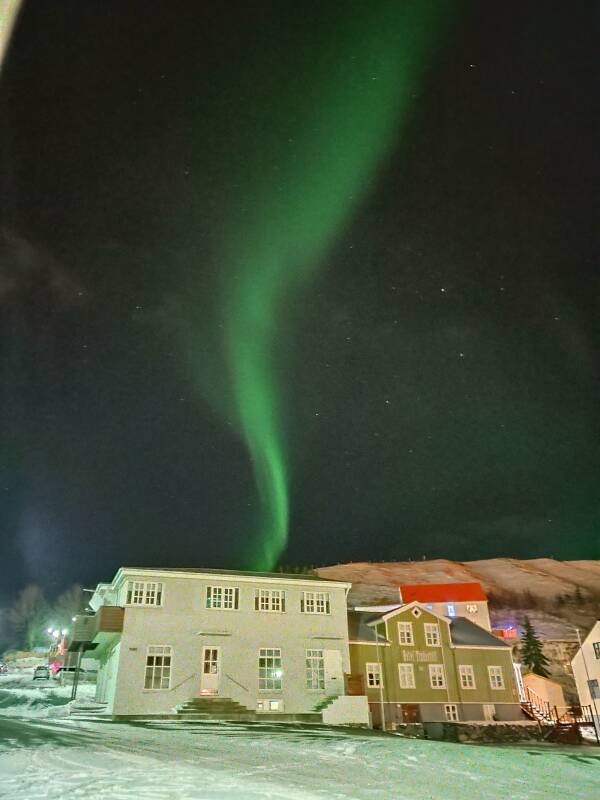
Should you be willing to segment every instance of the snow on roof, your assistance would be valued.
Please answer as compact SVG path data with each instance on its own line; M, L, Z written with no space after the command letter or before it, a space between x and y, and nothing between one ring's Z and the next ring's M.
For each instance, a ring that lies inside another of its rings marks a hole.
M479 581L468 583L414 584L401 584L399 588L401 597L404 603L416 601L421 603L479 601L487 601L487 597Z

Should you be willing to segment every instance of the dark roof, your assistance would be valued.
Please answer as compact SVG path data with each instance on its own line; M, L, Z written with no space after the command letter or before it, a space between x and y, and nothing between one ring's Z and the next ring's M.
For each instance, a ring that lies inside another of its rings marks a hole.
M267 572L261 572L238 570L232 570L208 568L157 567L150 567L130 566L121 568L123 571L130 570L142 571L150 573L155 572L176 572L198 574L211 574L225 576L244 576L260 578L276 578L288 580L294 580L345 583L351 582L324 578L317 575L297 573Z
M492 646L510 648L510 645L478 625L463 617L456 617L450 621L450 628L451 638L454 645Z
M381 619L382 613L348 610L349 641L372 642L377 642L376 629L368 624ZM387 641L384 637L380 635L379 640L382 644Z

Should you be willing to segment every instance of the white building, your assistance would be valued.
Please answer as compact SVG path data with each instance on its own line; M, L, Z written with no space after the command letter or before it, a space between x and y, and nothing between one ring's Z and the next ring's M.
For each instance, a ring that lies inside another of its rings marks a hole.
M71 649L96 657L99 667L96 700L107 703L107 711L115 716L171 715L186 710L220 709L223 714L237 711L278 715L321 714L323 721L331 724L349 722L368 724L367 697L345 697L344 674L349 672L349 656L346 599L350 584L303 575L238 572L204 569L162 569L120 568L111 584L99 584L89 604L95 615L77 617Z
M571 662L574 677L581 705L589 707L594 719L596 729L600 736L600 620L596 622L581 645Z

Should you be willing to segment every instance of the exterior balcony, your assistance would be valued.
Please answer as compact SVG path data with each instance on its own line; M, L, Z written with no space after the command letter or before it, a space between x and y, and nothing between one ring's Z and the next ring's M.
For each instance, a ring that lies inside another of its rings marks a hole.
M120 606L101 606L93 615L78 615L73 626L73 633L69 647L70 653L79 651L88 653L88 657L100 658L106 649L117 641L123 630L124 608Z

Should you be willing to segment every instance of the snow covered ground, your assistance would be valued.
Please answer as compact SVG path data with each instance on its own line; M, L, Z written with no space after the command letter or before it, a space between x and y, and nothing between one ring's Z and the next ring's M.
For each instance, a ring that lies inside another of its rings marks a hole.
M600 749L591 747L558 748L553 746L485 747L411 740L370 732L288 725L260 724L152 722L126 724L53 715L67 712L68 689L47 689L65 701L62 706L42 704L43 688L18 685L0 687L5 704L0 710L0 798L8 800L59 800L82 797L92 800L125 800L150 797L154 800L388 800L543 800L567 794L571 800L593 800L600 797ZM15 703L10 706L5 695L14 693Z

